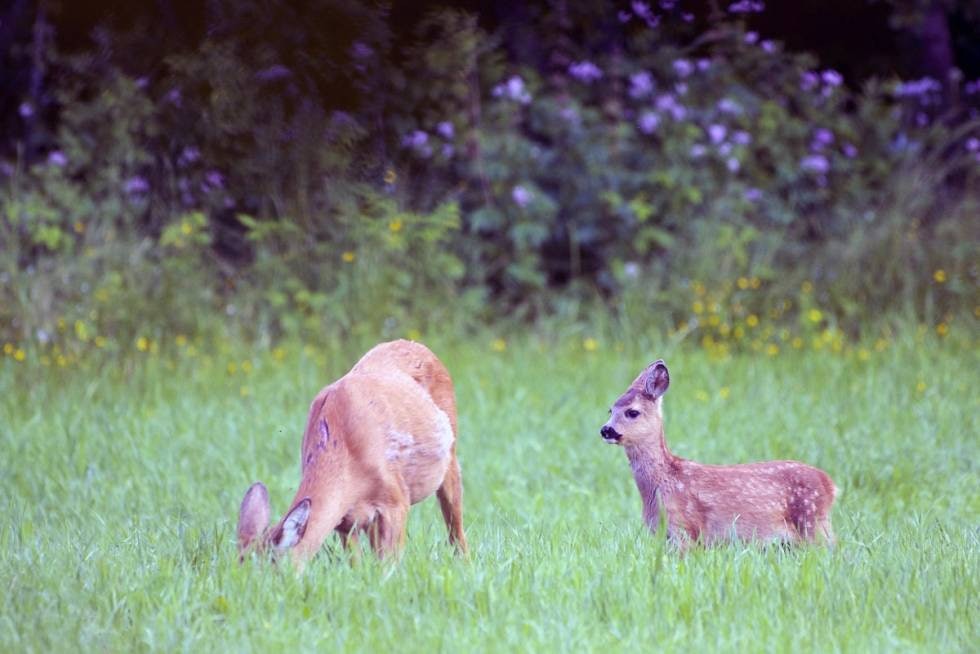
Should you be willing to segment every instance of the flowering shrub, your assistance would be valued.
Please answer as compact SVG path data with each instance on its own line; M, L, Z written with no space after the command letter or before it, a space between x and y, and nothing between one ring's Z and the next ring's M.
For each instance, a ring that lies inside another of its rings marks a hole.
M248 48L227 28L186 50L133 62L116 55L111 32L100 32L98 55L50 56L53 96L50 106L18 105L20 120L56 114L33 156L0 165L1 323L17 340L58 338L60 321L80 322L88 343L160 338L151 330L189 333L203 329L200 316L216 313L229 325L261 335L332 328L351 333L400 333L454 316L572 314L601 300L631 320L652 314L675 330L720 342L762 315L805 339L811 330L855 330L868 318L900 307L934 322L974 302L980 178L980 80L962 80L952 106L937 79L870 81L857 91L841 74L746 28L743 19L764 10L762 2L724 2L725 17L700 22L677 1L623 3L617 8L574 2L557 4L534 18L512 39L526 51L508 51L464 11L437 11L419 22L417 40L395 48L382 9L326 0L315 5L351 22L350 42L310 40L298 59L290 37ZM234 14L258 31L285 30L287 6L272 11Z

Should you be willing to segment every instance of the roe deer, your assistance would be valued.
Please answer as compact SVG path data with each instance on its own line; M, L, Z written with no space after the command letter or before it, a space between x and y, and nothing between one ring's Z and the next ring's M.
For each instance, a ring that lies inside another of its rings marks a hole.
M829 514L837 491L830 477L821 470L796 461L770 461L727 466L706 465L672 455L665 441L662 410L663 396L669 385L669 371L663 360L657 360L643 371L610 409L611 417L601 429L601 436L608 443L622 445L626 451L643 504L643 517L648 527L655 532L664 509L669 539L682 549L697 541L708 545L731 538L815 543L819 535L827 544L834 544Z
M449 533L449 539L459 552L466 554L467 546L462 524L462 492L461 475L456 455L457 413L451 376L438 358L422 344L400 340L377 345L362 357L348 373L319 392L311 405L301 448L301 482L288 512L274 528L268 529L270 509L266 487L258 481L249 488L241 504L238 526L238 546L241 560L250 548L281 553L291 549L294 562L300 565L315 554L331 531L337 530L345 547L355 544L360 531L367 531L371 545L379 558L398 551L402 546L409 507L436 492Z

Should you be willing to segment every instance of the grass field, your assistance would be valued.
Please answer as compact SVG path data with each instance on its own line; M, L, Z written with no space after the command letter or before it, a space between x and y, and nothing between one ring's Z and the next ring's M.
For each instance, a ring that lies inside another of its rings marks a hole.
M274 512L283 511L298 482L299 443L309 401L320 387L344 372L360 354L352 348L250 350L233 346L189 356L184 349L140 358L85 361L69 372L8 358L0 360L1 577L5 596L0 623L0 651L419 651L849 651L975 651L980 638L980 460L977 383L980 359L975 348L908 339L862 360L819 351L716 359L693 347L622 346L527 337L507 344L431 342L456 377L469 560L453 557L434 498L413 508L406 551L400 562L348 564L334 537L301 576L259 562L237 565L234 537L237 503L252 480L268 483ZM623 450L602 443L598 433L609 405L643 366L659 355L668 359L673 383L665 400L667 439L676 454L711 463L794 457L826 469L842 491L832 516L839 541L837 548L763 549L739 544L677 556L641 526L640 503Z

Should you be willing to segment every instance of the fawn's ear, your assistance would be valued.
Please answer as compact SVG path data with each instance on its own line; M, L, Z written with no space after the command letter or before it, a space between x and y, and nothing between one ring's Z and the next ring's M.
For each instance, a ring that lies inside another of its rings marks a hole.
M262 534L269 524L270 509L267 488L260 482L256 482L249 488L244 497L240 508L237 531L239 552L243 552L253 543L254 539Z
M664 395L669 386L669 375L667 367L663 360L657 360L648 367L644 382L644 393L652 399L656 399Z
M310 514L311 500L307 497L300 502L287 514L283 520L281 529L276 532L273 544L276 548L282 550L292 548L301 540L306 530Z

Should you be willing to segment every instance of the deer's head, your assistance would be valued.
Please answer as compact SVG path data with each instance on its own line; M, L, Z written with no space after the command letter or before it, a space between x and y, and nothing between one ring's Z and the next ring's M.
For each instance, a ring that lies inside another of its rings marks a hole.
M270 511L268 492L264 484L256 482L247 491L241 504L238 523L238 540L239 560L243 561L246 554L250 551L262 553L268 552L277 557L297 544L305 533L310 514L311 498L305 498L295 505L275 528L269 529Z
M662 398L669 385L669 372L663 360L657 360L649 366L637 377L624 394L619 397L610 410L610 417L600 431L603 440L608 443L626 446L639 443L662 433Z

